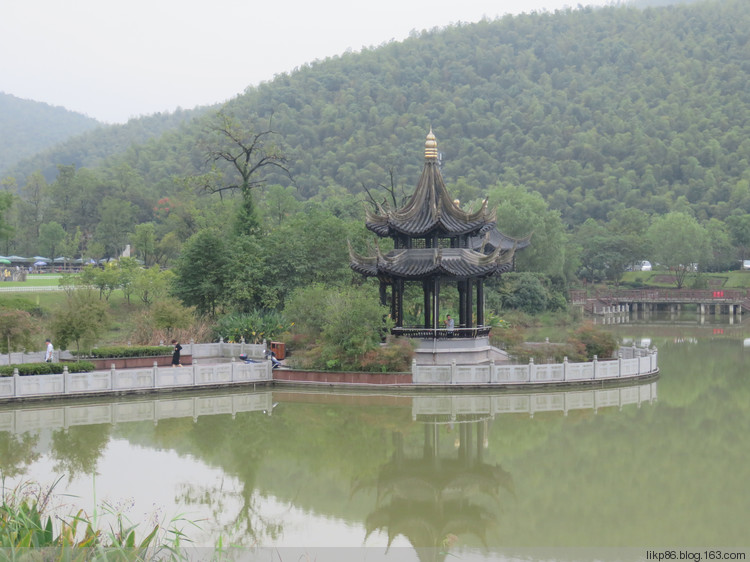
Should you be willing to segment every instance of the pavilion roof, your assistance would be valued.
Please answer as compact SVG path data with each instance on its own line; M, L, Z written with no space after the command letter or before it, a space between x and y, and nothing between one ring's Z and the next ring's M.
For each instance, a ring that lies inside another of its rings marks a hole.
M481 235L495 227L497 213L488 210L486 199L479 211L472 213L463 211L450 196L444 184L437 157L437 143L431 130L425 143L425 164L416 189L407 203L400 210L378 205L378 212L366 211L366 227L381 237L388 237L400 234L416 237L424 236L437 230L441 235L452 236L467 234Z
M493 252L486 254L467 248L394 249L383 255L378 246L375 256L363 256L355 252L350 245L350 263L353 270L367 276L375 276L384 275L409 279L418 279L436 275L442 275L455 278L470 278L483 277L510 271L513 266L513 259L515 248L509 249L496 248Z

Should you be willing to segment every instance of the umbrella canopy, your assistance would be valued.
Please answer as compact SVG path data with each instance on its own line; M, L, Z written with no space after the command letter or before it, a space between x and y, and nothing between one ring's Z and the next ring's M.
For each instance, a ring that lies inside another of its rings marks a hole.
M48 264L44 261L39 260L34 263L35 266L45 266Z
M9 260L5 258L0 258L0 264L4 264L8 265L11 264L10 260Z

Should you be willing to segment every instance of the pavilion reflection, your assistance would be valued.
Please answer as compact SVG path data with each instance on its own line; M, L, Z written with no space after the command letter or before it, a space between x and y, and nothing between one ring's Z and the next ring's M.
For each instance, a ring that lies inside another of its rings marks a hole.
M392 432L392 455L388 462L382 465L373 480L355 483L353 493L374 489L376 500L374 508L365 518L366 538L376 532L386 533L389 547L399 535L405 537L423 561L444 560L452 544L462 537L474 536L484 547L488 546L487 538L500 524L503 509L515 496L513 477L501 464L489 461L489 435L497 415L526 413L533 418L534 412L559 412L566 416L570 410L588 410L595 413L603 407L619 408L626 404L639 404L656 400L656 382L648 384L606 389L593 389L563 392L527 393L433 395L417 396L412 398L412 420L421 425L421 439L405 430Z
M389 547L397 536L403 535L417 551L421 560L442 560L453 541L460 535L474 534L486 547L486 534L497 523L504 495L513 495L513 481L511 475L499 465L485 462L484 453L488 444L487 436L490 420L483 416L463 415L456 419L447 422L438 417L419 419L423 426L423 439L419 449L409 444L401 431L392 434L393 454L389 462L380 468L376 481L361 487L374 486L376 491L376 507L365 519L366 536L380 530L387 534Z

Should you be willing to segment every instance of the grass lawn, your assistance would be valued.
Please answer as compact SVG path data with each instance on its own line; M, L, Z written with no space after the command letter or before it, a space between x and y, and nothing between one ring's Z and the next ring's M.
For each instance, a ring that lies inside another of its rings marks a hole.
M709 289L718 287L729 288L750 289L750 271L730 271L728 272L711 273L689 274L685 279L684 288L700 288ZM627 286L640 284L651 287L675 288L675 284L671 275L668 271L656 271L648 272L626 272L623 276L621 283ZM694 287L697 279L699 287Z
M0 282L0 288L39 286L49 286L56 287L59 285L60 275L28 275L26 281L6 281Z
M25 310L33 313L41 323L40 344L40 350L46 337L50 337L48 322L52 312L63 305L66 299L66 294L62 291L48 292L0 292L0 307ZM102 335L98 345L115 345L127 343L128 335L132 332L138 313L141 309L141 305L135 301L129 304L121 291L114 291L109 299L110 322L108 331Z

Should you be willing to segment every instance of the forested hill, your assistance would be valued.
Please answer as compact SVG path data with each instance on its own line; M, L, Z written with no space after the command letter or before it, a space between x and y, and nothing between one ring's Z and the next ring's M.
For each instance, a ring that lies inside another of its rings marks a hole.
M644 10L620 7L517 16L425 33L409 40L315 64L251 91L235 102L236 108L273 116L274 128L281 132L292 154L292 172L304 197L333 182L356 191L361 184L387 183L387 168L394 167L411 189L421 167L420 150L425 131L432 125L442 151L446 180L466 186L458 196L465 202L499 180L537 190L573 224L590 217L602 218L619 204L662 213L678 206L691 206L699 217L724 216L738 206L750 212L750 167L750 11L743 0L732 0Z
M141 145L172 131L210 111L216 110L216 106L206 106L187 110L178 109L174 112L159 113L130 119L126 124L102 126L90 131L63 139L43 150L30 154L5 171L0 170L0 178L6 173L11 176L22 186L30 175L40 170L47 181L52 182L58 174L58 165L92 168L97 167L106 167L104 161L122 154L132 147Z
M724 218L734 209L750 212L750 18L746 0L714 0L670 7L641 9L620 6L515 16L417 33L408 39L312 63L247 91L228 103L225 110L261 130L273 128L284 148L300 199L342 188L357 193L365 186L389 183L389 169L408 192L413 189L422 165L422 143L430 126L437 136L447 182L462 201L472 201L498 182L523 185L542 194L573 225L591 217L604 219L609 211L626 205L659 214L672 210L692 210L698 219ZM205 160L201 151L201 123L193 122L157 142L129 148L111 165L127 163L148 186L161 186L175 175L195 173ZM285 175L271 175L267 182L288 185L291 180ZM93 143L77 147L83 154L101 149ZM165 193L151 193L152 203Z
M12 95L0 92L0 178L13 165L22 159L29 157L68 138L93 129L100 125L96 120L81 114L43 103L19 98Z

